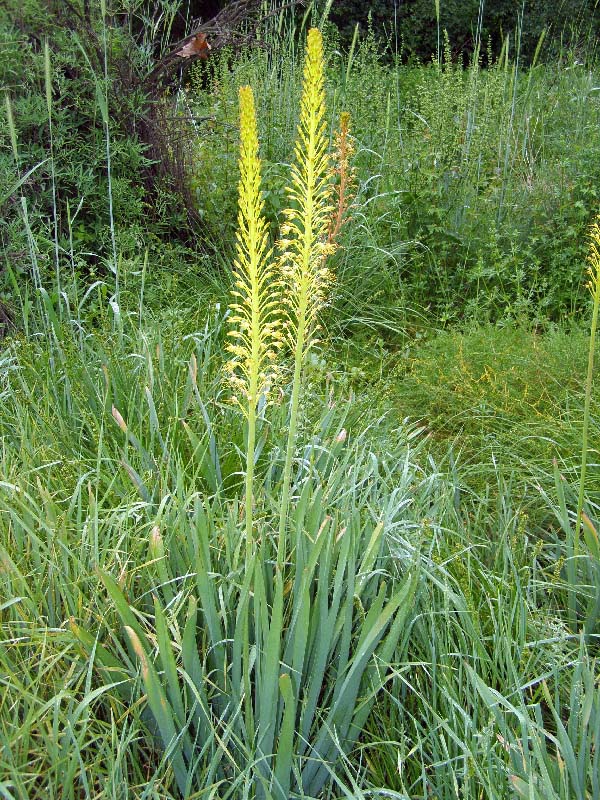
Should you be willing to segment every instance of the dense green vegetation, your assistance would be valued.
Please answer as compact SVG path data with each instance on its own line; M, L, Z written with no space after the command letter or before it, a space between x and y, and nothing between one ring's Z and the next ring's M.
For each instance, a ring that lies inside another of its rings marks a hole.
M400 49L405 56L425 61L437 52L440 34L445 30L449 33L455 53L470 54L480 41L491 41L495 54L499 52L505 39L509 38L521 61L530 64L541 44L543 54L553 57L561 47L566 45L578 51L585 51L594 46L594 38L598 35L600 20L598 5L594 0L558 0L552 3L533 0L524 5L507 0L497 0L493 3L483 3L478 0L448 0L438 3L434 0L377 0L368 4L355 0L339 0L332 4L330 16L349 43L357 23L365 31L370 24L378 36L395 52Z
M447 37L433 61L406 64L383 53L374 33L346 40L332 22L345 6L270 16L259 32L269 46L219 50L149 97L142 81L183 24L171 4L131 4L64 17L28 0L0 21L0 211L2 256L0 326L0 798L247 798L327 797L600 799L600 593L598 399L586 390L592 305L586 270L600 182L600 71L584 31L521 65L511 43L457 62ZM309 163L326 176L339 162L339 112L351 114L351 201L335 252L327 254L328 178L311 193ZM325 47L324 129L300 117L301 95L322 107L316 66L309 92L303 70L308 25L322 27ZM246 105L245 212L238 216L240 169L239 87L249 85L256 99L260 164L254 158ZM265 277L263 316L252 317L252 253ZM253 387L252 322L265 337ZM252 215L264 215L265 250L249 234ZM582 526L577 523L583 447L587 454ZM260 194L252 199L253 169L262 171ZM311 247L293 245L314 224ZM535 39L539 19L523 20ZM292 242L267 253L282 235Z

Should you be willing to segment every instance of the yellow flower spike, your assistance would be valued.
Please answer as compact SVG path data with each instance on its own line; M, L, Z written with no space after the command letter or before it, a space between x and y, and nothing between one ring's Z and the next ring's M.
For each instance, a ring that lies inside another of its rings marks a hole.
M590 248L588 256L589 266L587 271L591 279L589 285L592 295L600 291L600 215L598 215L592 224L590 230Z
M294 354L294 372L290 405L290 414L280 513L277 563L281 570L285 561L287 513L298 416L299 398L303 366L307 353L315 343L318 312L325 300L333 277L325 266L326 257L336 249L327 239L333 210L331 203L332 197L331 169L326 132L323 43L319 29L311 29L308 34L300 109L300 117L295 148L295 162L291 170L291 181L287 191L290 206L283 212L284 222L281 228L282 239L278 244L282 277L286 287L285 300L287 319L285 330L290 347Z
M235 283L229 308L231 313L229 335L235 340L226 347L233 357L227 365L227 373L237 377L236 384L243 383L249 400L245 413L247 418L272 381L274 369L272 355L281 340L281 325L277 315L279 308L279 280L271 263L268 241L268 228L263 212L259 151L253 91L248 85L239 89L240 115L240 162L239 203L236 257L234 264Z
M325 299L332 277L325 267L325 259L334 249L327 239L332 211L332 193L330 160L326 133L323 46L321 32L317 29L311 29L308 34L299 122L295 152L295 162L291 171L291 183L287 191L290 207L283 212L285 220L281 230L286 239L279 243L281 270L289 290L287 294L291 308L287 334L294 352L299 349L304 356L314 342L314 331L317 312Z
M247 419L246 482L245 510L246 514L246 555L248 561L252 555L253 533L253 488L257 411L259 400L266 395L275 373L274 357L281 341L280 302L279 295L280 281L271 262L271 253L268 242L268 227L264 218L257 127L253 91L248 85L239 89L240 118L239 204L236 256L234 264L235 284L232 295L229 336L234 340L226 347L232 357L226 366L226 373L234 394L234 400Z

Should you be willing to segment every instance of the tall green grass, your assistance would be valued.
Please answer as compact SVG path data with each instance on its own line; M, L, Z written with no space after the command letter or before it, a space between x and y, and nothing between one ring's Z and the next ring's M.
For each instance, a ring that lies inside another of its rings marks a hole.
M217 616L226 625L224 647L232 648L236 618L222 614L244 588L240 546L244 525L241 496L244 440L233 408L223 401L220 380L222 314L205 326L139 326L138 314L125 315L121 332L109 320L96 332L63 321L53 336L15 340L4 354L1 418L3 435L0 519L3 694L0 710L4 796L175 797L179 794L170 761L179 743L165 753L136 665L108 596L122 605L124 596L136 611L126 624L141 631L149 662L171 641L179 677L194 674L191 666L177 666L193 620L210 596L198 588L197 542L206 541ZM293 509L296 531L348 527L343 537L321 537L333 553L317 571L341 568L340 551L348 535L372 539L381 523L387 535L373 575L360 591L343 581L346 601L420 563L418 593L395 651L377 667L387 685L361 738L346 756L339 778L357 797L376 786L415 797L472 795L509 798L518 790L542 797L595 797L598 707L594 635L583 640L568 628L565 533L558 525L562 507L575 510L577 492L568 490L566 501L550 490L543 502L557 524L545 532L534 525L529 504L520 502L519 481L499 477L477 491L467 490L460 464L426 462L424 437L390 409L382 420L367 414L360 395L344 410L348 387L343 378L313 379L311 413L302 425L304 445L298 453ZM197 777L235 796L255 793L241 741L224 719L218 731L232 739L209 739ZM272 492L280 479L285 429L284 415L265 432L256 469ZM209 768L214 752L238 765L225 784ZM268 503L254 511L268 542L278 518ZM196 696L193 683L182 683L185 714L191 714ZM169 667L159 659L154 669L165 692ZM218 490L222 499L206 514L206 500ZM216 672L205 685L207 692L216 692ZM595 505L587 503L587 515L596 520ZM207 526L209 539L196 538Z

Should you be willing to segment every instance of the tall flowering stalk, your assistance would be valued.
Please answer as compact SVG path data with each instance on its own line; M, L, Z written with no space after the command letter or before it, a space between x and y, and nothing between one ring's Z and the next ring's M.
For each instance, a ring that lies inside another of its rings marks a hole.
M281 271L286 291L284 296L288 314L286 333L289 344L294 356L294 366L288 434L280 511L277 564L281 568L285 557L286 529L292 468L298 420L298 409L303 365L306 355L314 343L317 326L317 313L323 302L332 279L326 267L326 258L335 248L328 235L333 209L331 204L332 196L331 167L326 134L323 45L319 29L311 29L308 34L304 71L299 123L295 148L295 159L287 192L290 206L283 212L284 216L279 245Z
M579 545L582 522L587 460L590 411L594 364L594 357L600 301L600 214L592 225L590 232L590 248L588 258L589 265L588 269L589 279L588 286L592 294L593 304L586 384L582 441L582 454L577 512L573 545L573 557L575 562L579 554ZM576 562L573 568L576 569Z
M259 152L254 97L251 87L245 86L239 89L240 118L239 202L236 257L234 264L235 280L232 296L229 336L234 340L226 347L232 356L226 367L230 383L233 389L233 399L239 406L247 421L247 437L245 495L246 554L248 562L252 554L253 536L253 489L257 412L260 398L266 395L274 376L275 354L281 338L278 314L280 307L279 279L276 274L268 242L268 230L263 211Z

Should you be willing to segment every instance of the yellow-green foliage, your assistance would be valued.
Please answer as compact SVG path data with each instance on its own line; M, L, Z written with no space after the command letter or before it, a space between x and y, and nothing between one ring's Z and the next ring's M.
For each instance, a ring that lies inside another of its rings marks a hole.
M266 392L273 377L275 354L280 338L281 322L277 315L280 308L279 280L270 257L267 226L263 214L260 166L254 99L252 89L247 86L240 88L240 165L239 204L235 274L234 300L231 304L230 335L235 340L227 346L232 358L228 364L228 372L235 391L234 399L246 413L255 408L260 396Z

